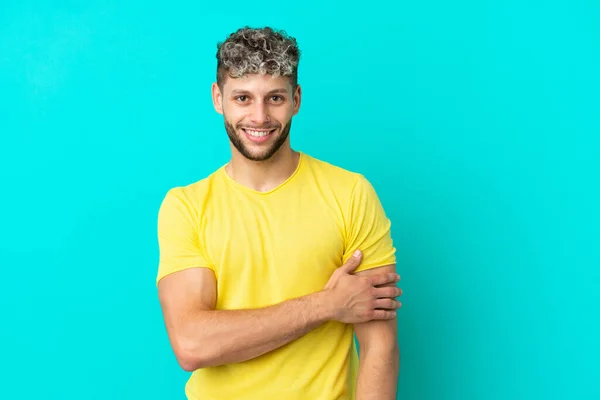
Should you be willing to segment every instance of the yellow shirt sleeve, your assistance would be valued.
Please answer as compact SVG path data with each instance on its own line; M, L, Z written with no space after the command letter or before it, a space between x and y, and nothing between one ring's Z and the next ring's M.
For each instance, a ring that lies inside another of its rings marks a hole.
M214 268L204 255L198 233L198 217L185 195L182 188L172 188L166 195L161 204L158 214L158 225L157 229L159 250L159 263L156 283L166 276L172 273L195 267L205 267L214 270Z
M391 222L387 217L379 198L370 182L364 176L359 174L351 195L349 208L347 212L346 231L346 245L343 257L344 264L355 250L359 248L363 253L363 260L355 272L396 263L395 249L391 235Z

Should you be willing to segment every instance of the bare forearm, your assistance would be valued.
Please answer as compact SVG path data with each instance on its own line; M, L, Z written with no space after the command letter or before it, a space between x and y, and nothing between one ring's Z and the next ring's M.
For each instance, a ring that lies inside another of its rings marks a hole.
M331 318L327 309L324 291L313 294L264 308L243 310L209 310L197 312L191 320L187 322L183 342L186 349L185 354L186 362L191 370L204 367L241 362L257 357L282 346L302 336Z
M371 349L367 351L361 351L356 394L356 400L396 400L397 382L399 371L399 352L396 346L393 350Z

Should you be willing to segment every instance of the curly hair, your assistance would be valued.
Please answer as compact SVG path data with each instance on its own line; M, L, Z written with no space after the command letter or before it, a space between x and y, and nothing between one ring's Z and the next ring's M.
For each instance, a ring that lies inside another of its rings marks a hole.
M295 38L288 36L285 31L273 29L269 27L259 28L251 28L246 26L229 35L225 41L218 43L217 60L217 84L222 88L227 76L237 78L250 74L268 74L275 77L282 76L290 77L293 89L297 86L298 69L300 54Z

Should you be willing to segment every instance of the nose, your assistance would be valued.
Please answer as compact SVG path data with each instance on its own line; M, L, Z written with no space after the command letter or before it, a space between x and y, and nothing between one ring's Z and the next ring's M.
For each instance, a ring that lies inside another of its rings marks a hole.
M256 104L253 108L251 116L251 122L257 125L260 126L270 123L270 119L268 113L268 107L264 103L260 102L256 102Z

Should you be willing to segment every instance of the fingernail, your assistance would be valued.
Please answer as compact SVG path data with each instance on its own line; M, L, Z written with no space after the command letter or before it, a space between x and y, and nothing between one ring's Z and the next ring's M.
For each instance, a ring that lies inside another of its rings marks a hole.
M360 250L357 250L352 254L356 257L360 256Z

